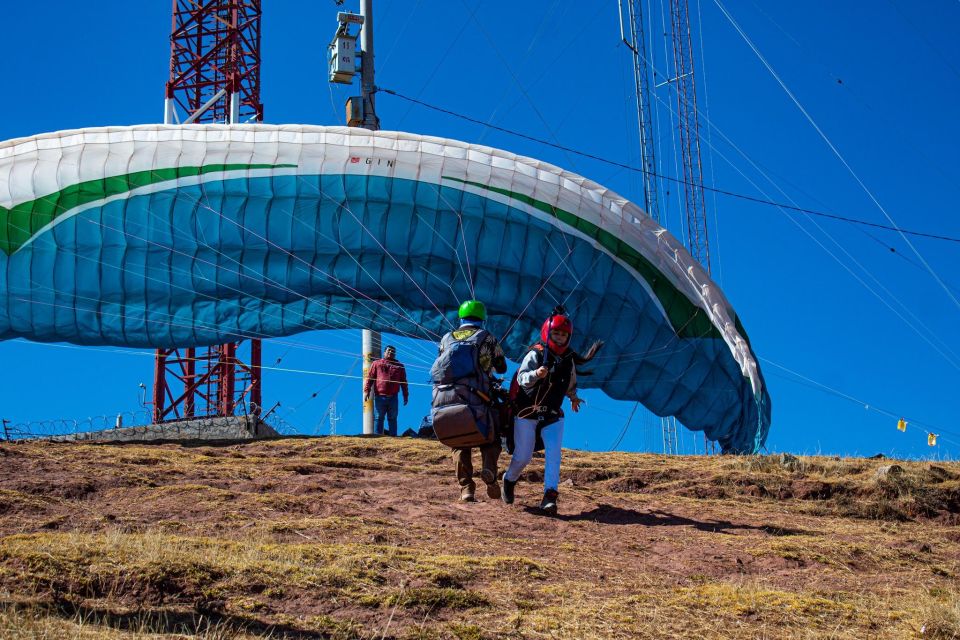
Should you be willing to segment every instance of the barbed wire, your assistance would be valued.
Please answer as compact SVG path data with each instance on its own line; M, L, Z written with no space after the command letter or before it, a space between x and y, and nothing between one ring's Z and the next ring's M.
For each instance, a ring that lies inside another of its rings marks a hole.
M36 437L51 437L63 435L71 435L82 432L101 431L118 428L149 425L152 421L152 415L150 411L144 409L135 411L124 411L113 414L106 414L81 418L64 418L46 419L16 423L4 421L3 438L9 440Z
M295 435L302 434L303 431L283 418L275 412L267 417L263 422L272 428L281 435Z

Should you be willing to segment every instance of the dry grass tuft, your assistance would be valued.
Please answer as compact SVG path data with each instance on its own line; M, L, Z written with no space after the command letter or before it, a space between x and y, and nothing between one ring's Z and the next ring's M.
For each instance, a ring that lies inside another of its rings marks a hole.
M224 623L201 619L196 619L189 622L178 622L175 617L147 613L128 615L114 615L96 612L67 612L54 610L45 606L6 606L0 607L0 638L7 640L159 640L189 637L198 640L250 640L264 637Z
M932 595L925 601L921 613L920 635L925 638L943 640L960 638L960 599L955 592L941 592L936 595Z

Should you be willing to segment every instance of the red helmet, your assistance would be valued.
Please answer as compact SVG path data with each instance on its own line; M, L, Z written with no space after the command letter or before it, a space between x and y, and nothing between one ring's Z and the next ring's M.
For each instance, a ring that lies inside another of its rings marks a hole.
M541 330L541 339L547 345L550 350L562 355L569 347L573 332L573 328L572 321L564 314L562 309L555 309L553 314L543 323ZM569 337L565 345L557 345L551 338L549 333L553 330L559 330L568 333Z

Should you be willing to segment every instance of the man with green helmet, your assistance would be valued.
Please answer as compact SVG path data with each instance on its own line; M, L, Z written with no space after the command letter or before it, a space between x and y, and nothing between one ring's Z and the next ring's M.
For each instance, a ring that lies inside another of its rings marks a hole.
M491 377L494 371L501 374L507 370L504 352L494 336L483 328L487 315L484 304L477 300L467 300L460 305L458 314L461 326L441 338L438 357L431 372L434 383L434 408L451 403L461 403L471 405L479 413L491 414L490 399ZM493 499L500 499L501 491L497 479L497 464L501 449L499 433L491 433L490 441L475 447L454 447L454 459L458 483L460 487L460 502L475 502L472 454L473 448L480 448L482 466L481 477L487 486L487 496ZM450 384L440 384L444 380L455 380ZM454 370L459 370L455 375L450 373Z

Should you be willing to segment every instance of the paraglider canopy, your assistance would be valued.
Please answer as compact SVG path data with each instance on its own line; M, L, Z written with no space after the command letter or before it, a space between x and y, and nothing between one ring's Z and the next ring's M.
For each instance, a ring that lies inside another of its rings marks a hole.
M539 333L542 320L560 303L575 315L578 329L570 347L602 338L608 346L592 363L594 375L581 381L619 399L639 400L658 415L672 415L734 452L756 452L764 442L770 422L770 399L753 351L729 301L679 242L634 204L591 181L548 164L482 146L409 134L333 127L245 125L145 126L64 131L0 143L0 337L99 345L182 347L215 344L242 338L282 336L313 329L354 327L386 331L435 341L457 321L453 312L463 300L484 301L486 328L502 339L507 355L518 358Z

